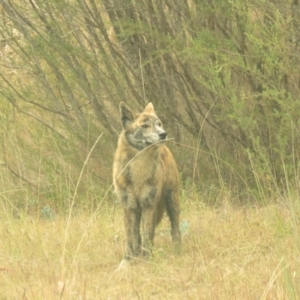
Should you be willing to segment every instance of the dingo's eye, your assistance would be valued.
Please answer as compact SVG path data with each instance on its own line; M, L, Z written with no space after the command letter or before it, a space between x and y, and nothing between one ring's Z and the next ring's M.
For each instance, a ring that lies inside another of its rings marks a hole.
M160 121L158 124L159 127L162 127L162 123Z
M151 126L148 124L144 124L140 126L143 128L149 128Z

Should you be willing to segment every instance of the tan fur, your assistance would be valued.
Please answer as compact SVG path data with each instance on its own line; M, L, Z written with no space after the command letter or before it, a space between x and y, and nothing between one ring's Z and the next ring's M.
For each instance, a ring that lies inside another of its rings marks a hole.
M124 103L120 103L120 109L121 121L123 126L123 130L119 138L114 160L113 171L114 186L119 199L123 208L125 229L127 237L127 246L125 257L128 260L141 254L140 222L143 224L143 240L142 247L146 255L150 253L153 242L156 226L161 220L166 209L171 222L171 232L173 242L180 244L179 216L180 212L178 192L178 173L175 161L170 151L164 144L166 137L166 133L162 127L161 122L155 113L152 103L149 103L141 114L134 114Z

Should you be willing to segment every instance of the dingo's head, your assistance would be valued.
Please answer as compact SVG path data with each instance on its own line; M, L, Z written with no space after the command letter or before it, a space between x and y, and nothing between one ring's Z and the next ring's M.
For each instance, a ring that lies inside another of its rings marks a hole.
M167 137L167 133L163 129L162 123L155 113L153 105L150 101L142 113L138 114L133 113L125 104L126 103L120 102L120 113L122 125L125 132L125 136L130 145L137 149L141 150L153 144L158 145L165 141Z

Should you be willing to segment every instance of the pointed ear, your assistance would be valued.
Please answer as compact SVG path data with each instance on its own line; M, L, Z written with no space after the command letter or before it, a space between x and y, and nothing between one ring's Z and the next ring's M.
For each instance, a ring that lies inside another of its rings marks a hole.
M150 102L149 102L145 108L144 111L146 113L155 113L153 104Z
M131 123L134 121L134 115L132 111L128 108L124 102L121 102L119 106L121 122L124 129Z

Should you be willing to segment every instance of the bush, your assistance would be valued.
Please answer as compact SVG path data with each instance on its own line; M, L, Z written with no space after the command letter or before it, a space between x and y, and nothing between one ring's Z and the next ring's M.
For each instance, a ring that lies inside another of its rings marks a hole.
M267 1L156 1L104 0L98 3L92 0L68 1L61 0L51 1L40 0L30 3L1 1L3 12L0 33L2 37L1 96L1 117L4 139L2 146L5 169L13 178L14 186L16 175L26 187L29 183L41 189L47 180L51 186L57 179L57 175L49 176L48 168L61 169L67 160L69 167L77 170L71 176L75 182L90 147L103 131L103 139L92 156L94 169L87 168L87 181L84 190L88 190L89 184L103 178L100 185L105 186L110 180L110 166L119 128L118 103L123 100L138 111L149 101L153 102L169 133L175 137L175 145L170 145L175 153L184 179L189 178L197 184L225 186L240 193L246 191L263 198L269 193L277 192L284 193L289 186L298 186L298 168L299 94L299 15L297 2ZM47 156L38 162L35 157L43 155ZM32 182L32 178L39 178L38 182Z

